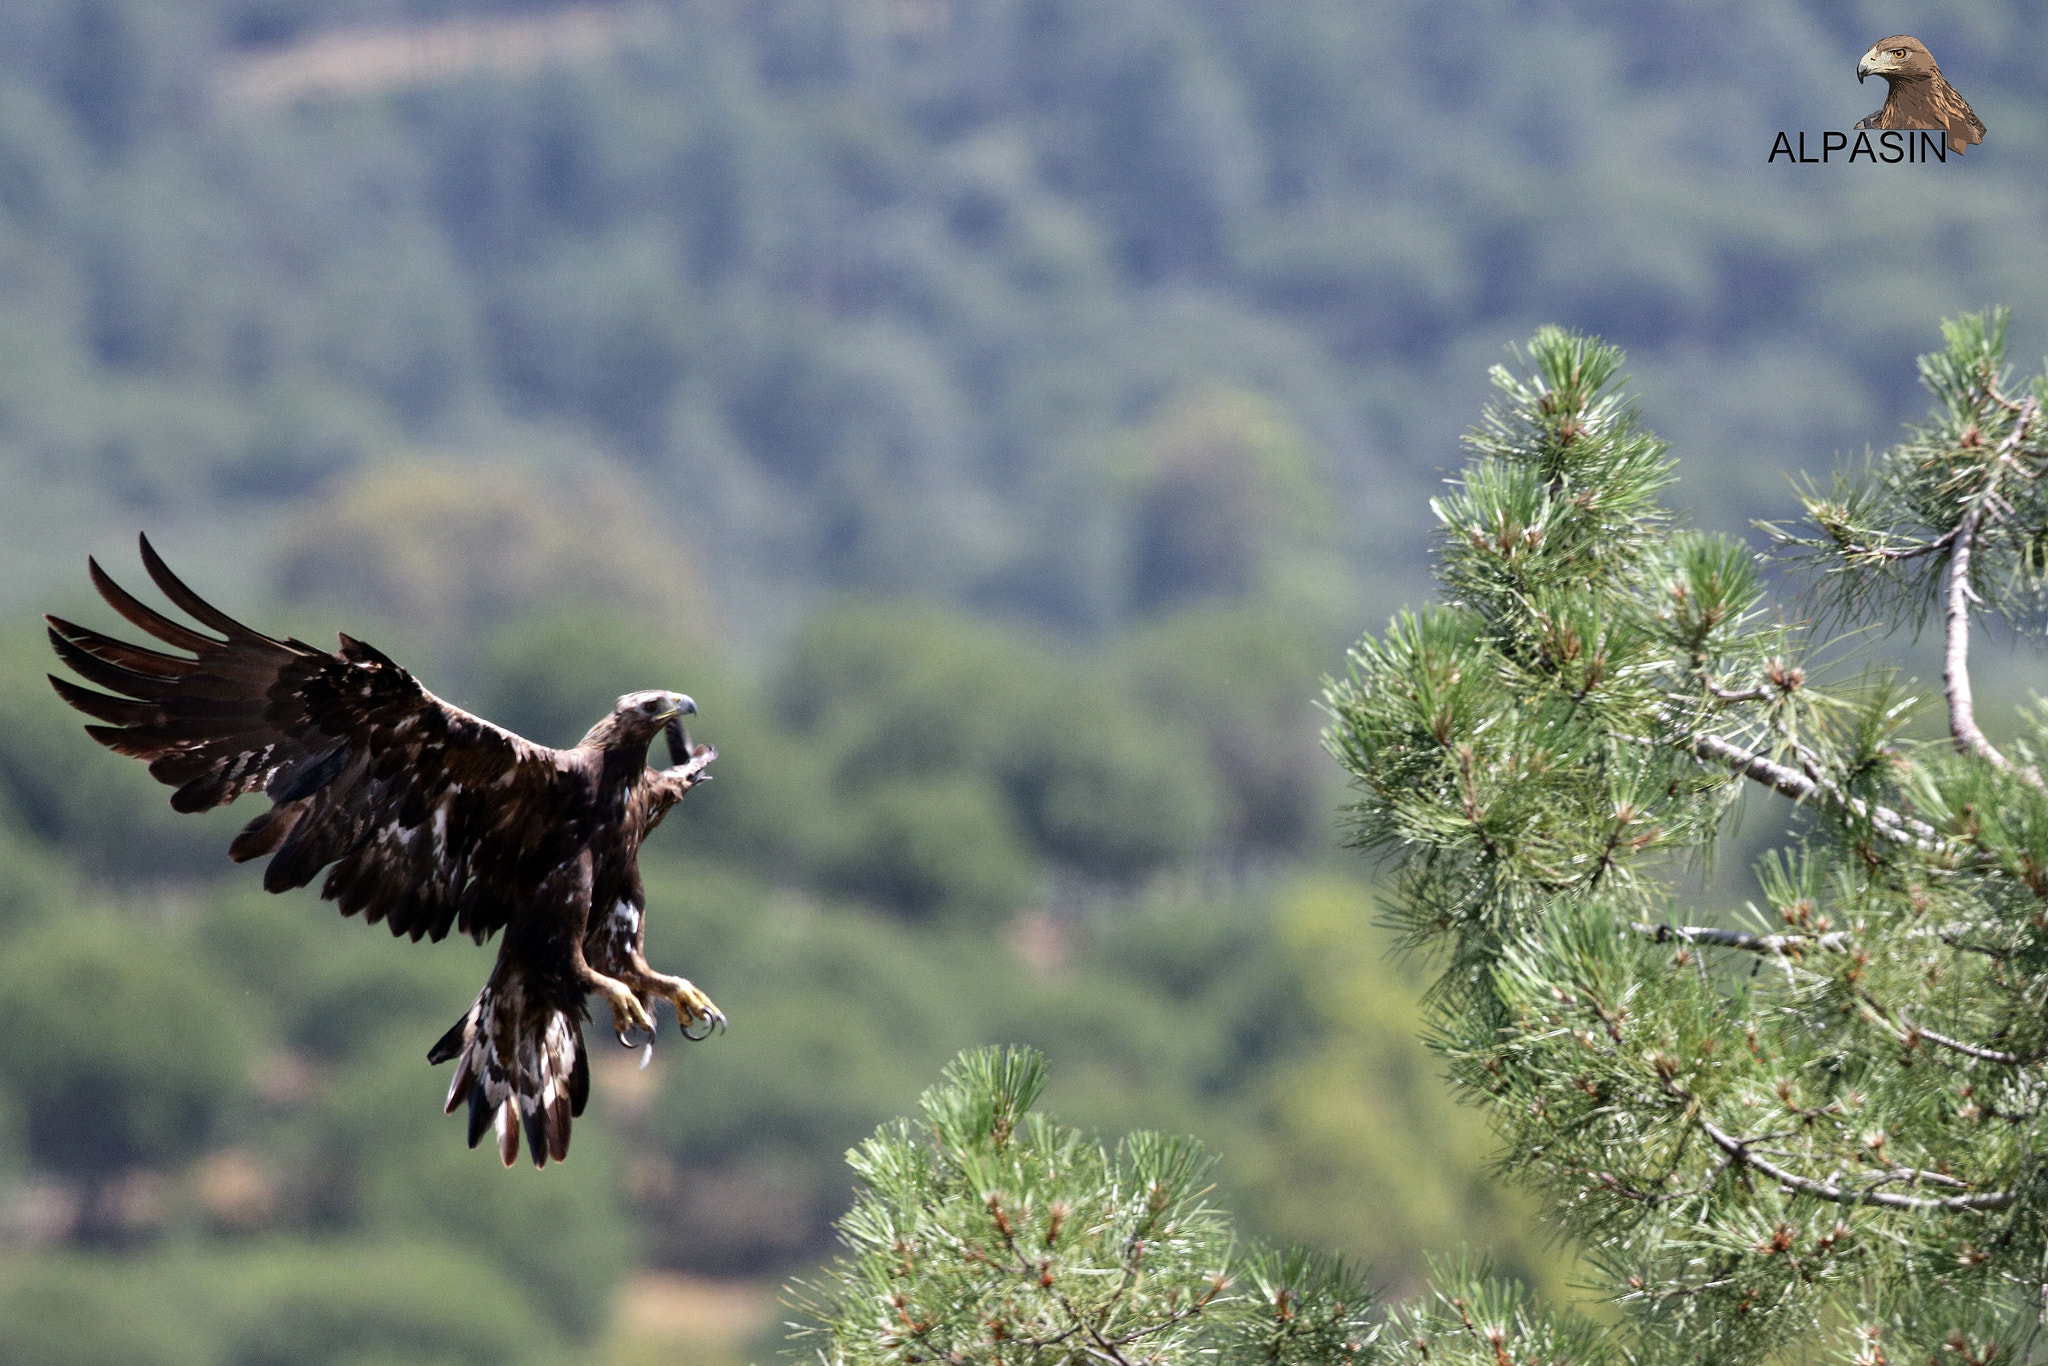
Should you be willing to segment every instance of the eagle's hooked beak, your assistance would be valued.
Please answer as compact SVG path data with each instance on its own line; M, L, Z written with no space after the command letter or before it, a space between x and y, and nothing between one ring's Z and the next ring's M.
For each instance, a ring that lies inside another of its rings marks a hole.
M1860 59L1857 66L1857 76L1860 85L1869 74L1880 74L1891 67L1880 64L1884 59L1881 49L1874 45Z

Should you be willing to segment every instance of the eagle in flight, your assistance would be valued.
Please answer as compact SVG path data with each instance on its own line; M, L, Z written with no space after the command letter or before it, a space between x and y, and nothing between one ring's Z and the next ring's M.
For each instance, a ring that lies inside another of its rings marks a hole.
M1948 149L1963 155L1967 146L1981 142L1987 129L1961 95L1945 79L1929 50L1916 37L1896 35L1879 40L1863 55L1856 66L1859 83L1872 74L1884 76L1890 89L1884 107L1855 124L1856 129L1946 129Z
M581 1030L587 994L603 996L622 1044L642 1030L652 1039L655 1001L671 1001L684 1035L725 1025L724 1015L688 980L654 971L643 956L645 897L636 854L644 838L706 773L717 751L691 741L679 718L696 710L689 696L664 690L629 693L571 749L542 747L437 698L382 652L343 633L338 654L257 633L204 601L170 571L144 536L139 549L148 573L172 604L218 636L194 629L138 601L89 560L91 580L112 609L179 655L125 642L55 617L46 617L57 656L98 691L51 676L60 697L100 723L85 730L108 749L145 760L178 811L203 811L259 791L272 801L230 844L235 862L271 855L262 883L272 893L306 885L325 867L321 896L415 941L459 930L479 943L502 929L499 957L476 1002L428 1053L430 1063L457 1062L445 1109L467 1103L470 1147L493 1125L502 1162L516 1161L522 1130L536 1167L567 1156L571 1121L588 1102L590 1070ZM670 767L649 767L648 748L665 734Z

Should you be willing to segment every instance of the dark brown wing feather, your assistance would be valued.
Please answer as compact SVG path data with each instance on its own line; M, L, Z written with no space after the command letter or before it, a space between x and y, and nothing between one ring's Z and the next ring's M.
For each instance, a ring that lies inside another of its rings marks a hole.
M91 562L91 578L105 600L130 623L191 658L131 644L55 617L48 618L52 645L69 669L104 692L52 677L58 695L99 723L85 728L100 744L146 761L153 776L176 788L171 803L181 812L209 809L261 790L275 805L244 828L229 849L236 861L272 854L263 882L270 891L305 885L331 864L321 892L348 913L389 922L393 933L440 940L454 926L480 940L500 927L546 874L573 851L585 787L571 778L564 753L534 744L440 700L373 647L342 635L339 655L253 631L203 600L173 575L144 537L140 549L148 573L171 602L220 637L195 630L139 602Z

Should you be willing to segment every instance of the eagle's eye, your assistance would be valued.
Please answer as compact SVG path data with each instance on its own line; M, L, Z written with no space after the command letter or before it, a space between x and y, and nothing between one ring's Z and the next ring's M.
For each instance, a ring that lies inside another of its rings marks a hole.
M648 714L652 714L658 710L659 706L659 700L651 698L644 701L641 705L641 710Z
M1900 48L1892 51L1891 55L1897 58L1904 58L1908 55L1909 49Z

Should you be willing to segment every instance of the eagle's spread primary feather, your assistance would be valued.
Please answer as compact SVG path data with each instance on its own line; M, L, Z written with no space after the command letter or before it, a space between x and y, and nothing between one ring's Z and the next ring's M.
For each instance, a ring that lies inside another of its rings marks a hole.
M1981 142L1987 130L1958 91L1944 78L1930 51L1915 37L1895 34L1872 45L1859 61L1857 69L1859 84L1869 75L1882 75L1889 85L1884 107L1855 124L1856 129L1945 129L1949 150L1963 155L1967 146Z
M55 617L46 618L57 655L95 690L52 676L60 697L98 722L86 731L112 750L145 760L179 811L203 811L261 791L274 805L243 828L228 850L237 862L270 854L263 885L272 892L305 885L327 868L320 895L398 935L439 941L455 928L479 942L503 930L498 962L477 1001L429 1053L430 1062L458 1061L446 1108L468 1103L471 1147L493 1126L504 1162L516 1159L522 1131L536 1165L566 1156L571 1119L585 1109L590 1075L581 1032L587 992L605 996L619 1035L651 1027L654 1000L670 1000L687 1037L690 1024L723 1025L723 1015L688 981L655 972L644 960L644 895L636 863L640 842L705 774L716 750L690 742L677 717L696 708L683 694L630 693L572 749L542 747L440 700L374 647L342 634L339 654L257 633L208 604L171 573L144 536L140 551L149 574L172 604L218 636L193 629L136 600L89 560L92 582L117 613L182 656L131 644ZM648 767L649 742L666 732L671 766Z

